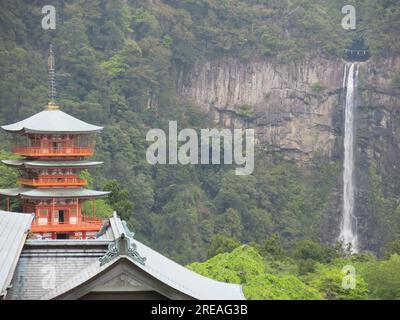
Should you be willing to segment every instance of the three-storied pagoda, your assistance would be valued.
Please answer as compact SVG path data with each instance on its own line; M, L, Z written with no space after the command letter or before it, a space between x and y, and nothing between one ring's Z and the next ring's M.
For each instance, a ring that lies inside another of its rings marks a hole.
M25 158L21 160L2 160L4 164L18 168L22 175L18 182L21 187L10 189L1 189L0 194L6 197L7 211L9 211L10 197L17 197L21 199L22 212L29 213L35 213L31 231L40 234L45 238L58 239L92 237L102 227L102 221L96 218L95 204L94 199L106 196L109 192L89 190L84 188L87 184L87 180L79 178L79 172L84 169L99 165L101 162L83 160L85 157L93 155L95 139L94 134L103 128L92 125L75 118L63 112L53 103L49 103L46 109L24 120L10 125L2 126L5 131L10 132L14 135L15 141L12 152ZM82 212L83 202L89 199L93 200L91 216L86 215Z
M102 221L96 218L95 198L105 197L109 192L90 190L83 188L88 182L78 176L81 170L100 165L102 162L89 161L84 158L93 155L94 150L95 138L94 134L104 128L84 122L61 111L55 102L54 59L51 46L50 45L49 67L50 101L44 110L22 121L1 127L6 131L13 134L14 140L12 152L24 158L20 160L7 160L1 161L6 165L18 168L21 173L21 177L18 181L20 188L0 189L0 195L6 196L6 210L10 212L10 197L16 197L21 199L22 212L35 214L31 231L45 238L57 239L82 238L92 237L102 228ZM91 214L87 216L83 211L83 204L88 198L92 200Z

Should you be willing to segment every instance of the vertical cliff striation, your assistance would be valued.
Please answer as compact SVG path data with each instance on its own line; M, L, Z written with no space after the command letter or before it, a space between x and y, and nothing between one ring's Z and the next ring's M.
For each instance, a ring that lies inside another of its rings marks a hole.
M358 101L356 120L355 180L357 185L355 199L355 212L358 218L358 228L360 249L378 251L382 244L394 240L400 236L400 209L399 205L400 195L400 58L385 59L377 58L369 61L362 66L359 76Z
M215 120L225 127L249 125L257 129L258 142L262 145L267 152L284 151L287 156L307 160L316 150L331 155L335 139L335 109L338 105L339 97L341 92L343 73L343 63L339 60L333 61L310 58L297 63L280 64L276 61L255 61L244 63L234 59L227 59L210 62L194 66L192 70L180 73L178 84L178 90L182 98L199 106L215 115Z

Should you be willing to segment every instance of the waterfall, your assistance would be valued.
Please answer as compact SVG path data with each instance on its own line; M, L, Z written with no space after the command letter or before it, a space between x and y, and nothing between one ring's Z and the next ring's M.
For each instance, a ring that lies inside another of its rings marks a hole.
M354 215L354 192L355 188L354 183L354 114L356 102L356 93L358 73L358 64L352 63L348 70L345 64L343 86L346 86L345 112L344 137L344 152L343 175L343 206L342 217L339 240L346 244L351 244L352 252L358 252L357 229L357 223L356 218ZM346 72L347 74L347 81L346 78Z

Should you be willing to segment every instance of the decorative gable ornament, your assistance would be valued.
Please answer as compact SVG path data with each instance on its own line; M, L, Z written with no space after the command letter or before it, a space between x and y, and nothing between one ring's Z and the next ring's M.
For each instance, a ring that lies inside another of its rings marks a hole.
M119 256L127 256L131 258L135 261L143 265L145 265L146 258L141 256L137 250L136 244L130 242L130 240L123 232L120 237L121 238L116 239L115 242L109 244L107 253L99 259L100 263L100 266L106 264L114 259Z

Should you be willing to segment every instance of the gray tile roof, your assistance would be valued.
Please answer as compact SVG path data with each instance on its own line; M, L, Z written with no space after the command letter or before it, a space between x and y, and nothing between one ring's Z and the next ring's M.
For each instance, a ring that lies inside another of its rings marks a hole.
M113 260L111 263L101 266L98 259L82 270L78 273L70 277L70 279L54 288L54 289L48 292L44 295L39 298L42 300L49 300L53 299L70 290L84 283L90 279L94 277L100 273L105 270L118 261L118 259Z
M27 240L17 265L12 282L12 286L6 298L12 300L27 300L38 299L60 285L61 285L92 264L105 254L108 245L111 241L87 240Z
M34 215L29 214L0 211L0 296L5 294L9 286L23 246Z
M20 187L22 188L0 189L0 194L7 196L19 196L22 198L97 198L106 196L111 193L107 191L100 191L92 190L81 188L42 188L38 189L32 188L28 188Z
M110 229L113 231L103 234L100 238L105 239L111 236L111 239L117 239L123 234L129 237L131 242L136 246L138 252L141 256L146 258L145 264L143 265L131 259L131 262L151 275L169 286L186 294L196 299L235 300L245 299L240 285L220 282L200 275L180 265L138 241L130 237L130 232L115 212L113 216L110 220ZM52 294L46 296L46 298L53 298L71 289L75 286L84 282L107 267L107 265L101 266L98 261L78 274L67 283L54 290ZM111 261L110 264L114 263L116 261Z
M1 126L1 128L10 132L19 132L21 131L35 133L88 133L100 131L104 127L95 126L75 118L60 110L44 110L28 118L13 124Z
M51 299L61 295L88 281L122 259L127 261L164 284L187 295L196 299L245 299L240 285L223 283L202 276L178 264L131 237L134 235L129 231L123 221L114 213L107 228L98 239L92 240L27 240L17 266L7 299ZM136 250L141 256L147 258L144 265L127 256L122 255L100 266L99 258L105 256L109 245L123 234L129 238L132 245L136 245Z

